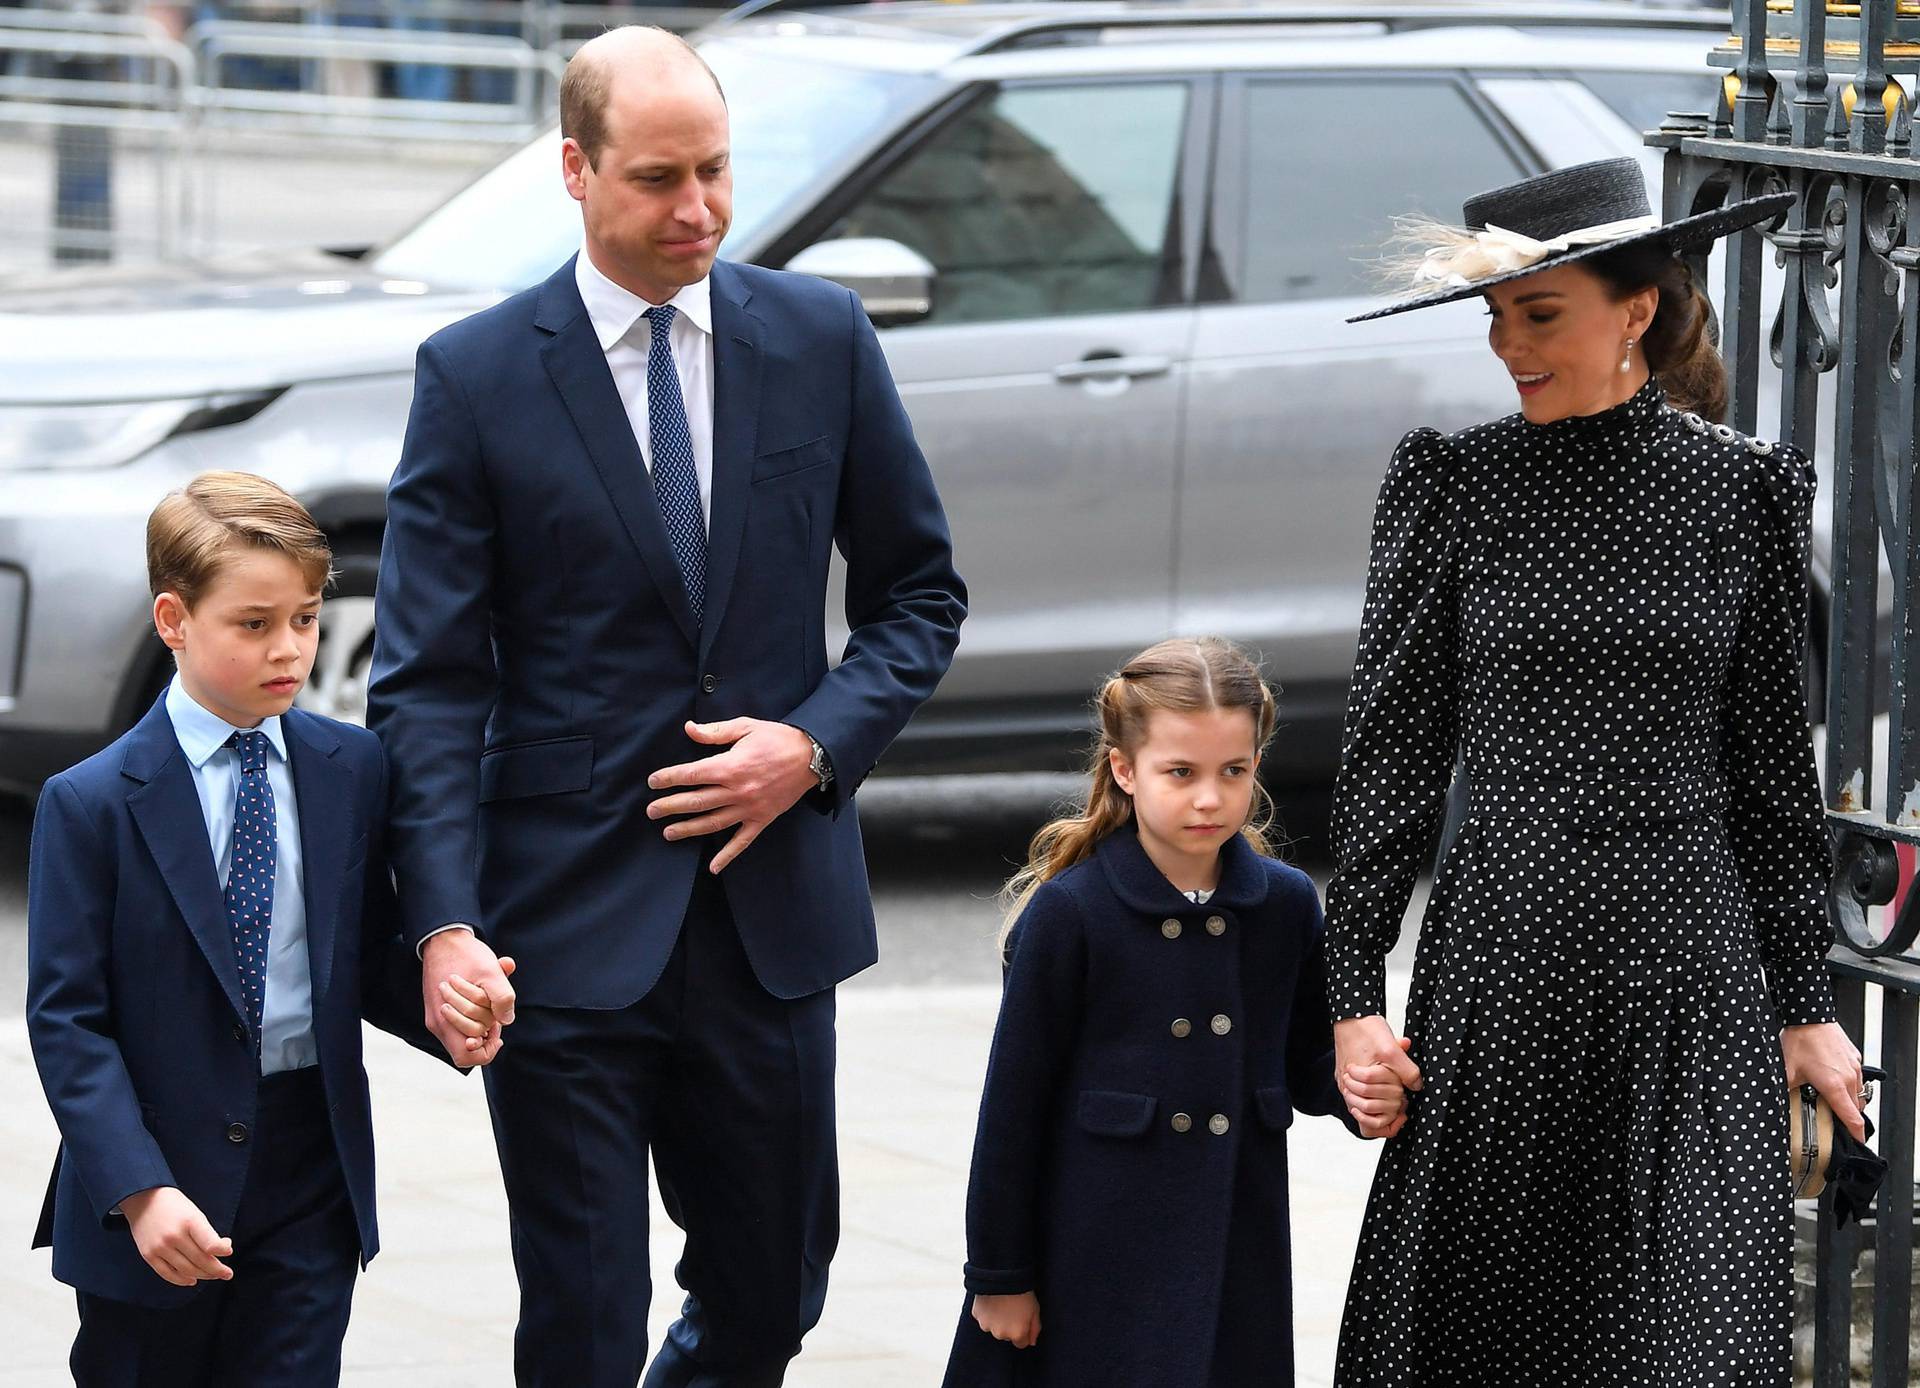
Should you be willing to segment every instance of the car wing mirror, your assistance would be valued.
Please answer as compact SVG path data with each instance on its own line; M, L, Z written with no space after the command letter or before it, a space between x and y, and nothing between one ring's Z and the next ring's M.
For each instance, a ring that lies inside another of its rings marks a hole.
M900 326L924 321L932 311L936 269L923 255L892 239L855 237L821 241L799 252L786 263L786 270L826 278L855 292L876 327Z

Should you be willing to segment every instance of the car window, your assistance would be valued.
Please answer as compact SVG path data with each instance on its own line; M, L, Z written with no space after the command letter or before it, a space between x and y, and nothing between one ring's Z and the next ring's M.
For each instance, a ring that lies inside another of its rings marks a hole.
M1636 131L1644 132L1659 129L1669 112L1712 113L1716 102L1720 74L1704 70L1695 72L1636 72L1614 71L1577 73L1577 78Z
M734 178L733 223L722 254L752 242L788 200L805 194L875 133L931 100L939 84L929 76L824 64L771 44L715 39L700 48L729 98ZM374 267L383 274L469 289L518 289L544 278L579 248L582 234L579 208L567 194L562 179L557 130L522 148L431 213L375 256Z
M1241 262L1232 286L1240 300L1266 302L1363 295L1378 291L1371 275L1396 214L1417 214L1457 223L1463 198L1529 174L1458 85L1448 81L1399 80L1358 88L1350 81L1259 79L1246 84L1237 146L1239 167L1226 173L1240 182L1233 202L1243 204L1237 238ZM1369 110L1390 121L1390 129L1369 137L1355 126L1356 113Z
M897 240L925 257L937 270L929 323L951 324L1124 311L1150 307L1176 294L1170 251L1180 153L1189 100L1185 82L1005 88L970 106L879 179L832 228L830 237L876 237Z

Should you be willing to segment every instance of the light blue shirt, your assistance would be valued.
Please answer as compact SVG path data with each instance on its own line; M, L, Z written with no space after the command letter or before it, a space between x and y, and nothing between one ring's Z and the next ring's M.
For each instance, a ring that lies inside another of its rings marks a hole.
M304 903L299 815L281 720L278 716L265 719L258 728L268 738L267 774L274 798L276 834L274 886L263 1007L261 1073L267 1074L313 1066L318 1060L312 1020L312 989ZM225 744L239 729L204 708L186 692L177 674L166 693L165 707L193 775L219 881L224 889L230 867L234 817L240 772L239 752Z

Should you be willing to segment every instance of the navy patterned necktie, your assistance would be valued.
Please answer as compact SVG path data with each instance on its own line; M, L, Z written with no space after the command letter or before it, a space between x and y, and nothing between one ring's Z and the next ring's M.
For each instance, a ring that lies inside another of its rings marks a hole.
M678 376L671 349L670 332L678 310L667 304L646 310L651 332L647 372L652 479L673 552L697 625L702 621L704 594L705 531L691 435Z
M274 797L267 771L267 735L260 731L237 732L227 741L239 754L241 767L234 814L228 878L224 896L250 1032L257 1052L260 1043L276 861L276 815Z

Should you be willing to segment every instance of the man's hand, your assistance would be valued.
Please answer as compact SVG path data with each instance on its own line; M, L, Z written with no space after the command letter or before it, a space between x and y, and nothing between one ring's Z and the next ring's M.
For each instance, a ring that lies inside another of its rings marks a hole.
M1793 1088L1810 1083L1826 1099L1836 1118L1857 1141L1866 1141L1864 1117L1858 1097L1864 1086L1860 1052L1837 1023L1788 1026L1781 1031L1781 1046L1788 1085Z
M129 1223L139 1254L156 1273L173 1286L192 1287L200 1280L232 1280L233 1270L218 1259L233 1256L231 1241L218 1235L198 1208L179 1188L155 1187L126 1197L119 1206Z
M693 815L666 825L664 835L669 841L739 827L712 859L711 871L718 873L751 844L763 829L819 783L810 768L813 744L807 734L787 724L751 718L738 718L715 724L687 723L687 735L698 743L729 748L723 753L658 770L649 777L649 787L656 790L682 788L651 803L646 812L651 819Z
M1366 1138L1389 1138L1398 1134L1406 1123L1405 1091L1421 1089L1423 1082L1418 1066L1407 1055L1408 1040L1396 1037L1386 1019L1378 1015L1344 1020L1334 1023L1336 1078L1348 1107Z
M1025 1349L1036 1343L1041 1329L1039 1310L1036 1293L1028 1292L1009 1295L975 1295L972 1302L972 1315L981 1328L998 1340L1005 1341L1017 1348Z
M438 1038L455 1064L463 1068L490 1063L502 1046L502 1029L513 1021L515 996L508 980L515 967L512 958L499 958L465 927L445 930L428 938L422 952L422 988L425 1026ZM483 1003L474 1001L475 994L485 999Z

